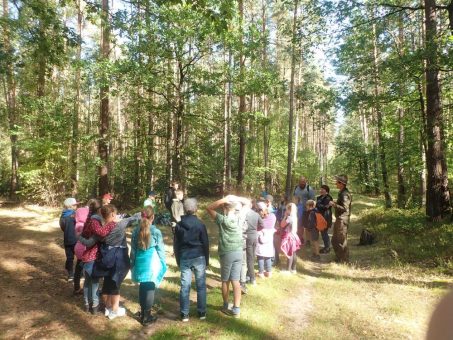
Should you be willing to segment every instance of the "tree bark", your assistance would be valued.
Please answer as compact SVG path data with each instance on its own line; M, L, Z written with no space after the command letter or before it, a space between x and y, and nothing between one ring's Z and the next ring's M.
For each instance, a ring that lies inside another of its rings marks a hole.
M79 147L78 143L79 135L79 127L80 105L80 87L81 71L80 67L82 38L82 18L83 20L81 5L81 0L77 0L77 20L78 42L76 53L76 57L77 63L75 73L75 93L73 114L72 121L72 137L71 144L70 163L71 191L73 196L76 196L78 192L78 159Z
M238 166L237 183L237 187L238 191L242 192L243 188L243 181L245 177L245 170L246 148L246 130L247 120L245 119L246 105L246 101L245 94L242 92L239 97L238 119L239 123L239 147ZM243 27L244 15L243 0L238 0L239 8L239 21L241 38L239 52L240 50L239 60L240 58L240 77L241 81L244 81L245 65L245 57L243 51L243 42L244 36Z
M386 162L385 143L382 132L383 126L382 111L379 102L379 78L378 55L377 43L376 30L376 26L377 25L373 24L373 44L374 84L374 91L375 101L374 108L376 116L377 124L377 131L376 135L379 153L379 157L381 165L381 170L384 189L385 203L386 208L391 208L392 202L389 188L387 166Z
M98 186L99 197L110 191L108 174L109 172L109 149L108 136L110 125L109 98L109 81L107 75L104 74L100 88L100 116L99 133L98 152L100 160ZM110 36L109 13L109 0L102 0L102 4L101 37L101 55L103 63L107 63L109 59L110 47Z
M440 89L438 77L439 70L438 65L437 23L436 4L436 0L425 0L425 22L426 28L425 32L426 64L426 110L427 126L426 130L427 144L426 156L428 177L427 182L426 205L426 214L432 220L440 220L449 207L448 175L443 142L444 138L443 127L443 118L440 101Z
M9 15L8 0L3 0L3 42L7 60L6 67L6 87L5 91L8 121L9 132L11 147L11 173L9 193L9 197L12 201L17 199L17 191L19 187L19 164L18 160L19 156L18 141L17 133L18 113L16 109L16 83L14 78L12 53L10 41L10 32L8 23Z
M285 192L288 197L292 197L292 188L291 183L293 159L293 139L294 101L295 70L296 60L296 36L297 20L298 0L295 0L294 4L293 19L292 32L291 55L291 74L289 100L290 100L289 107L288 139L287 171L286 178L286 187Z

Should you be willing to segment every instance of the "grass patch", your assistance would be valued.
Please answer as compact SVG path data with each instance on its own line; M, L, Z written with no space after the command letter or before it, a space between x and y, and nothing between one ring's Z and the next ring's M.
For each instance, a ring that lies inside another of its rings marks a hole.
M453 225L450 223L428 223L423 212L417 209L404 210L396 209L386 209L379 207L365 213L360 222L367 228L371 230L376 234L378 241L382 243L390 250L392 250L392 256L397 260L407 263L411 263L420 265L424 267L436 267L442 271L451 274L453 273L453 249L451 245L453 244Z

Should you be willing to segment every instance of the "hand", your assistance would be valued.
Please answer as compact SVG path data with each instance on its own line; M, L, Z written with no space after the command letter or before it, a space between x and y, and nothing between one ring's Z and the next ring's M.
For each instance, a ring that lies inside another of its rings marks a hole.
M329 204L330 207L333 207L337 204L333 201L330 201Z

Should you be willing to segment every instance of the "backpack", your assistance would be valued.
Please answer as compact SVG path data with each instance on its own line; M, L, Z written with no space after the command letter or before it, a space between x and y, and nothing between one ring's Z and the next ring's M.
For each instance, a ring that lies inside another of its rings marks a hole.
M326 220L321 213L317 212L315 213L316 219L316 226L317 230L322 232L323 231L326 229L327 229L328 225Z
M367 229L363 229L360 236L360 240L358 245L362 246L365 245L370 245L374 243L375 241L375 235L368 230Z

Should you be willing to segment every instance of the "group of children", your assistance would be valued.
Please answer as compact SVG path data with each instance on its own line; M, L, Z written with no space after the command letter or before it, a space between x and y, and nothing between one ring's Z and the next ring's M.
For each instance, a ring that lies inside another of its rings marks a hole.
M93 314L102 313L110 319L126 315L125 309L119 305L121 285L130 269L133 282L139 283L139 301L141 309L138 315L142 324L146 325L156 321L156 316L151 314L155 291L162 281L167 269L162 232L153 224L157 207L155 194L152 190L145 201L141 212L126 218L118 215L115 207L109 202L113 197L109 194L102 196L102 203L96 199L89 200L86 207L78 207L79 203L73 198L65 199L59 225L64 233L64 240L68 281L74 281L74 295L83 294L86 311ZM279 254L283 253L287 258L286 273L296 273L297 252L305 240L312 242L313 260L319 260L319 251L316 213L321 213L331 225L328 186L322 186L317 202L308 199L304 205L299 198L296 203L290 203L283 197L278 207L274 207L272 195L265 195L261 200L251 201L240 198L235 204L226 201L206 209L220 227L219 243L222 277L222 291L224 298L224 311L238 318L239 314L240 293L238 298L235 284L240 285L243 294L247 292L246 284L256 284L256 278L272 277L272 266L279 266ZM174 242L174 253L181 270L181 283L180 300L182 321L188 321L189 299L191 272L195 272L198 301L197 308L200 319L206 318L206 268L209 263L209 243L206 227L196 216L197 202L191 198L184 200L183 190L173 187L171 201L164 200L165 206L171 213ZM232 310L228 305L229 281L233 284L235 300ZM126 239L126 228L134 224L129 255ZM323 235L325 253L329 248L327 229ZM213 209L224 206L225 216ZM80 284L82 273L85 279L83 289ZM255 276L255 262L257 258L258 270ZM74 256L78 259L74 268ZM104 282L99 290L100 281Z
M142 212L126 218L122 218L118 215L117 210L110 202L112 198L110 194L103 195L102 203L96 199L89 200L87 206L76 208L79 204L75 198L69 198L64 201L64 209L60 218L60 226L64 234L64 242L66 257L65 267L68 274L68 281L74 281L74 294L78 295L83 293L85 310L93 314L102 313L110 319L126 315L126 310L119 305L120 299L120 287L130 269L132 270L132 279L139 284L140 320L144 325L155 321L155 316L151 315L151 308L154 302L154 291L159 285L162 280L166 270L164 245L162 235L158 229L153 225L154 211L151 206L145 207ZM130 256L126 239L126 228L134 223L139 224L133 229ZM82 272L84 276L84 286L81 290L80 281ZM74 269L74 254L78 258ZM99 292L99 283L103 281L101 290ZM151 262L154 268L151 272Z

